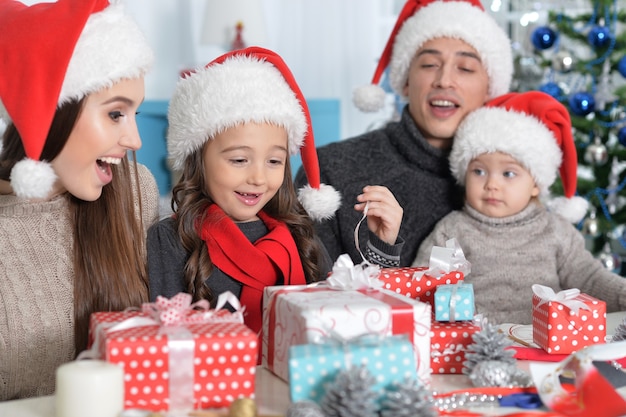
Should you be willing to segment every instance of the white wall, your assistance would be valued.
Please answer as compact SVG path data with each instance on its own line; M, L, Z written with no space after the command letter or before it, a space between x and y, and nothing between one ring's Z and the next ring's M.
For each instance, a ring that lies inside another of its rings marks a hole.
M341 98L342 126L341 137L353 136L391 116L391 101L388 110L373 115L360 112L351 103L352 90L359 85L369 83L373 74L377 59L382 50L395 19L395 0L261 0L267 27L267 44L261 46L271 49L280 54L292 71L306 97L315 98ZM224 52L219 46L203 45L200 41L200 33L207 0L125 0L127 9L144 31L156 54L156 65L146 79L146 99L168 99L173 91L179 72L182 68L204 65Z

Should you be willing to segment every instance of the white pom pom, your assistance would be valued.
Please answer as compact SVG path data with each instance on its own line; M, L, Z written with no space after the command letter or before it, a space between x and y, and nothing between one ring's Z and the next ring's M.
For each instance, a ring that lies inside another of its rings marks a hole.
M385 92L379 85L369 85L361 86L356 88L353 93L353 101L356 107L365 112L377 112L384 107L386 96Z
M23 159L14 165L12 169L10 179L13 190L17 196L27 198L44 198L48 196L57 177L52 167L48 162L42 161L37 161L30 159Z
M549 210L565 218L572 223L578 223L584 218L587 212L589 204L587 200L581 197L575 196L571 198L561 197L557 197L547 202Z
M298 190L298 198L301 203L313 220L320 221L332 218L334 214L341 204L341 194L330 185L321 184L319 189L315 189L308 184Z

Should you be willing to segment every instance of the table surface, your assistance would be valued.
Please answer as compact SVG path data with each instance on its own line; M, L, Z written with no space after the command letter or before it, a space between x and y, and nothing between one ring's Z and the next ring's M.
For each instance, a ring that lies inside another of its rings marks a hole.
M269 371L262 367L258 367L256 374L256 391L255 395L260 414L284 415L290 404L288 384L275 376ZM0 417L55 417L54 395L41 397L0 402ZM471 388L472 384L467 376L454 374L438 375L431 375L430 387L434 392L443 393ZM617 326L626 316L626 312L607 313L607 335L612 335ZM512 408L481 408L481 412L486 415L493 416L505 415L519 410ZM530 361L518 361L518 368L528 372Z

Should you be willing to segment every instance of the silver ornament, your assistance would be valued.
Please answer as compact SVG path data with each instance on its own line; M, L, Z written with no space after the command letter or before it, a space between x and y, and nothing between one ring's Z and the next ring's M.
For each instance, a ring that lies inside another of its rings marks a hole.
M604 145L599 137L596 138L593 143L589 144L585 152L584 158L587 163L593 165L600 166L606 164L608 161L609 156L608 151L605 145Z
M571 52L566 50L561 50L554 55L552 59L552 68L556 71L562 73L567 73L573 70L574 63L574 59Z
M597 220L595 211L591 211L588 217L584 221L582 227L581 233L586 237L594 238L600 236L599 225L598 220Z
M290 404L290 405L286 413L286 417L325 417L320 407L315 403L311 401L303 400Z
M476 364L469 377L475 387L526 387L531 385L531 381L530 376L516 367L516 365L508 362L493 360L488 360Z
M621 260L619 256L611 251L610 243L606 243L602 251L596 258L600 261L604 268L614 273L620 274L621 266Z

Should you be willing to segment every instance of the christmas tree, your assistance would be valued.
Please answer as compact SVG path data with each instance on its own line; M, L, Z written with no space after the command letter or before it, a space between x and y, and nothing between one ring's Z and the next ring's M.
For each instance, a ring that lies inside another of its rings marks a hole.
M623 274L626 264L626 159L626 33L624 26L626 19L626 9L622 1L621 11L617 0L589 0L589 12L577 13L568 12L567 1L563 0L561 10L550 10L546 24L535 28L531 33L531 41L534 48L533 55L545 76L536 88L556 98L566 106L570 112L578 155L579 171L577 193L590 202L590 214L578 226L586 239L588 249L602 261L606 268ZM562 189L558 181L553 190L554 194L562 194Z

